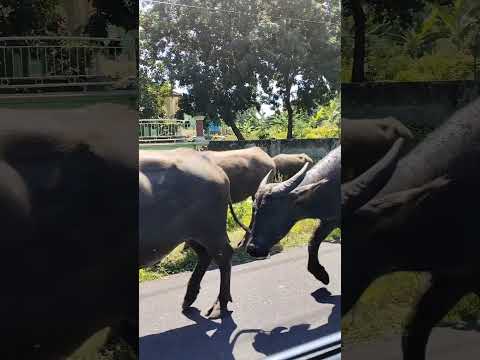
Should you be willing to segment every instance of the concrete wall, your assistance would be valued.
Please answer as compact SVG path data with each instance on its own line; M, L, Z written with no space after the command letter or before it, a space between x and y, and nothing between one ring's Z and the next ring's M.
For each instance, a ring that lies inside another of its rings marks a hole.
M210 141L208 145L208 150L219 151L240 149L255 146L261 147L265 151L272 157L281 153L289 154L300 153L305 153L311 157L314 161L318 161L339 144L339 139L294 139L292 140L258 140L236 141Z
M480 95L480 81L441 81L437 82L393 82L356 84L350 83L342 84L342 118L371 118L393 116L407 125L434 128L448 118L452 113Z

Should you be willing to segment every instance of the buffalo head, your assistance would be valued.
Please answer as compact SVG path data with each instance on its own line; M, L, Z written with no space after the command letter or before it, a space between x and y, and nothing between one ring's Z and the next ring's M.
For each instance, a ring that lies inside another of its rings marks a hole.
M267 256L271 248L283 238L290 230L297 221L304 217L305 208L298 204L307 202L314 192L324 184L327 180L322 180L311 184L299 186L304 178L310 163L306 163L296 174L287 180L280 183L269 183L273 173L269 172L262 181L255 196L253 208L253 223L247 246L247 252L251 255L257 257L263 257Z

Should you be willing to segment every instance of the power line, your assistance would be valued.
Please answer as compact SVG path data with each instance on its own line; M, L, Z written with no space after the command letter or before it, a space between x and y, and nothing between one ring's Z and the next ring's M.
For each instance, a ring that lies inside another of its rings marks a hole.
M194 5L184 4L177 3L164 1L148 0L144 0L143 2L148 5L157 4L167 5L179 7L189 8L209 11L212 12L220 12L232 14L241 14L253 16L254 14L232 10L224 9L218 9ZM307 19L284 17L277 16L272 18L282 19L286 19L301 22L323 25L326 23Z

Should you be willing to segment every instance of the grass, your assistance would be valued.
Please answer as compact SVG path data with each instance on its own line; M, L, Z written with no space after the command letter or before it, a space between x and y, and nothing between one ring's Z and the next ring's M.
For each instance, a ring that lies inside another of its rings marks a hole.
M135 360L137 357L132 348L120 337L116 335L112 335L109 339L110 330L109 328L105 328L93 335L72 354L66 360L82 360L87 359L110 360Z
M139 281L141 282L159 279L174 274L187 271L192 271L196 265L197 259L196 255L192 249L185 249L182 243L157 265L151 268L139 270ZM309 241L314 231L319 224L319 220L307 219L296 223L289 233L276 245L272 249L271 254L275 254L290 248L306 245ZM244 231L235 223L229 211L227 221L227 229L231 245L234 249L234 253L232 259L232 265L236 265L254 261L255 259L247 254L244 248L240 249L236 247L244 235ZM249 224L251 213L251 200L249 199L241 203L234 204L235 213L244 224ZM327 238L325 241L338 241L340 238L340 229L335 229ZM215 268L213 263L210 268Z
M370 341L376 338L381 338L401 332L409 318L411 311L425 290L430 277L425 273L399 272L381 277L370 286L363 295L353 310L342 319L342 339L345 344L350 344ZM451 327L465 329L480 328L477 322L480 318L480 298L475 295L467 295L454 307L437 326Z

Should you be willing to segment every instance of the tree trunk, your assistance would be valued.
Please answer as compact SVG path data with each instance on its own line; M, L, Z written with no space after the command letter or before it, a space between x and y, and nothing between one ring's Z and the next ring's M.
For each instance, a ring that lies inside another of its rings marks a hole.
M225 121L228 126L230 126L235 135L239 141L244 141L245 139L244 137L237 126L231 115L225 115L224 118Z
M287 139L293 139L293 111L290 99L291 91L291 86L287 86L286 91L286 93L284 97L284 104L287 111L288 118L287 129Z
M365 43L366 21L366 17L362 7L362 0L352 0L352 9L354 20L355 26L354 49L353 57L352 78L352 82L364 82L365 80L364 68L365 58Z

